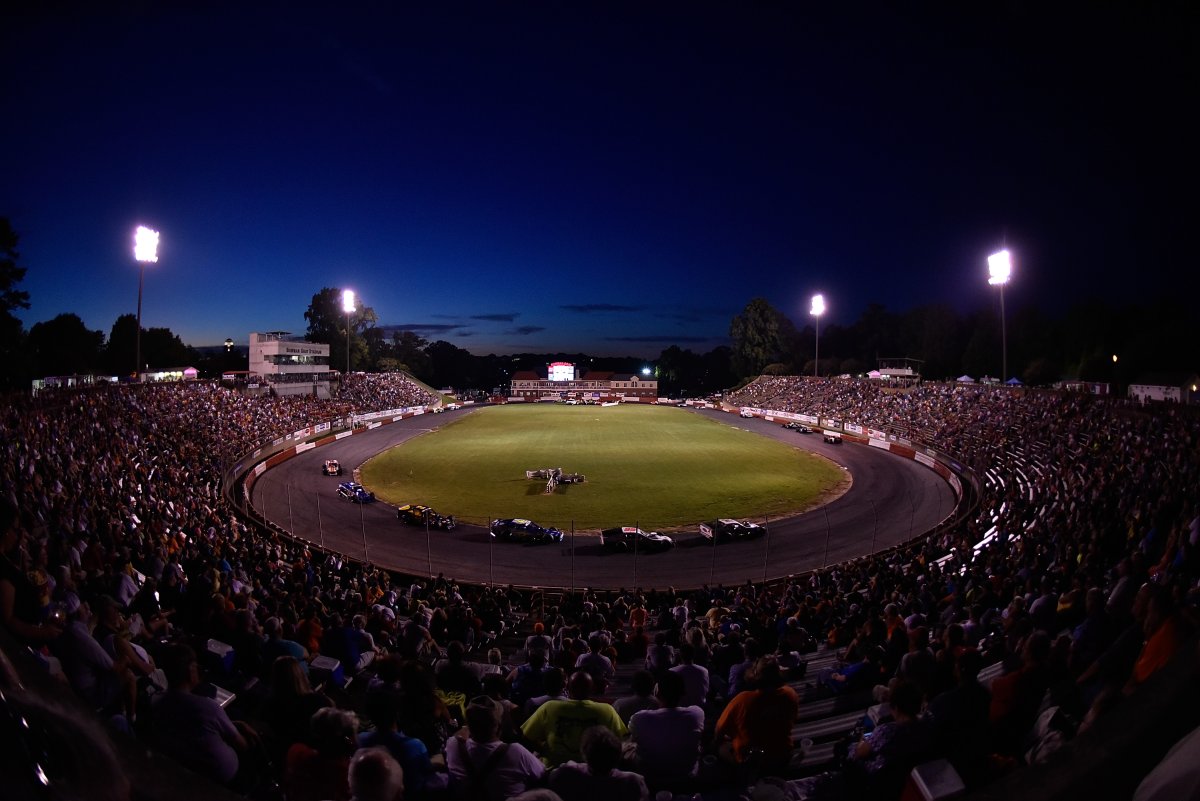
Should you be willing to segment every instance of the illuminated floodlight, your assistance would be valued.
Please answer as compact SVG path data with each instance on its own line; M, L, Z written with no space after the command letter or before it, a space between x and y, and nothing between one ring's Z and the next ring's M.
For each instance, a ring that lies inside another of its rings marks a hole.
M643 367L642 372L643 376L649 376L651 373L651 369L648 367Z
M159 232L144 226L138 226L135 231L134 242L134 253L136 261L153 263L157 262L157 250L159 242Z
M824 298L822 294L817 294L812 297L811 301L810 314L818 317L826 311L826 306Z
M988 257L989 279L989 284L1003 286L1009 281L1012 270L1012 262L1010 253L1006 248Z
M343 311L349 314L356 311L355 304L355 291L347 289L343 291Z

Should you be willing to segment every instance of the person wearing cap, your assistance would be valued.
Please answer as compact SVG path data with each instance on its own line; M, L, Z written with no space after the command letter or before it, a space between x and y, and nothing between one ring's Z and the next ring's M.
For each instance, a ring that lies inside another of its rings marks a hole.
M467 727L466 737L462 731L449 738L445 745L446 764L449 775L451 791L457 799L485 798L489 801L501 801L523 792L541 781L545 769L540 760L520 743L503 743L499 736L503 711L500 702L486 695L473 697L468 703L465 712Z

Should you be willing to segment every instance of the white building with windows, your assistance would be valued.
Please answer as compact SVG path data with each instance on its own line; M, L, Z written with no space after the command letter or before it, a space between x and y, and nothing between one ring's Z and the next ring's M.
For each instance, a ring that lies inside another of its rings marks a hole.
M659 382L651 375L642 376L635 373L617 373L605 371L591 371L580 377L575 365L562 362L550 364L545 378L532 371L517 372L512 376L509 398L515 401L602 401L653 402L657 400Z
M330 381L338 374L330 368L330 348L328 344L310 342L290 336L289 332L276 331L264 333L251 333L249 341L249 376L251 381L261 381L280 395L303 394L315 394L321 397L330 397Z

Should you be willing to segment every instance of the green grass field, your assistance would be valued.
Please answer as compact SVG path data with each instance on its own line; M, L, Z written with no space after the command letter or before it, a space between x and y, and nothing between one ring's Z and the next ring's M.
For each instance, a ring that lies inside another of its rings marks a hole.
M545 525L585 532L615 525L638 525L647 530L673 529L718 517L778 516L807 508L849 479L840 468L803 450L678 409L631 404L616 407L515 404L483 408L377 456L362 467L361 481L390 503L424 503L465 522L484 523L495 517L527 517ZM525 479L525 471L554 466L587 475L586 484L560 485L554 494L545 494L545 481Z

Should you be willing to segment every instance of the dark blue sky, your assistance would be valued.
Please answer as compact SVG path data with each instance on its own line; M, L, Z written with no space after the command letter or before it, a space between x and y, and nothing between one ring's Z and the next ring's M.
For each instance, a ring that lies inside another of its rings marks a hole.
M0 211L18 230L31 301L26 326L69 311L106 334L118 315L135 311L138 274L131 252L132 229L141 222L162 231L160 261L145 274L144 325L169 327L194 346L246 340L249 331L305 331L303 311L324 286L353 287L384 325L400 325L478 353L556 350L653 356L672 343L702 352L725 341L731 317L761 295L803 327L811 293L824 292L831 322L851 324L870 301L898 310L941 301L965 312L996 301L986 282L986 255L1006 241L1018 259L1008 308L1035 303L1052 312L1089 293L1128 301L1131 270L1140 288L1158 291L1190 265L1195 166L1196 30L1184 4L1064 5L1049 14L1033 3L922 5L916 17L887 4L845 15L806 3L401 5L362 2L353 13L279 2L238 4L31 5L0 25L0 59L7 120L0 135Z

